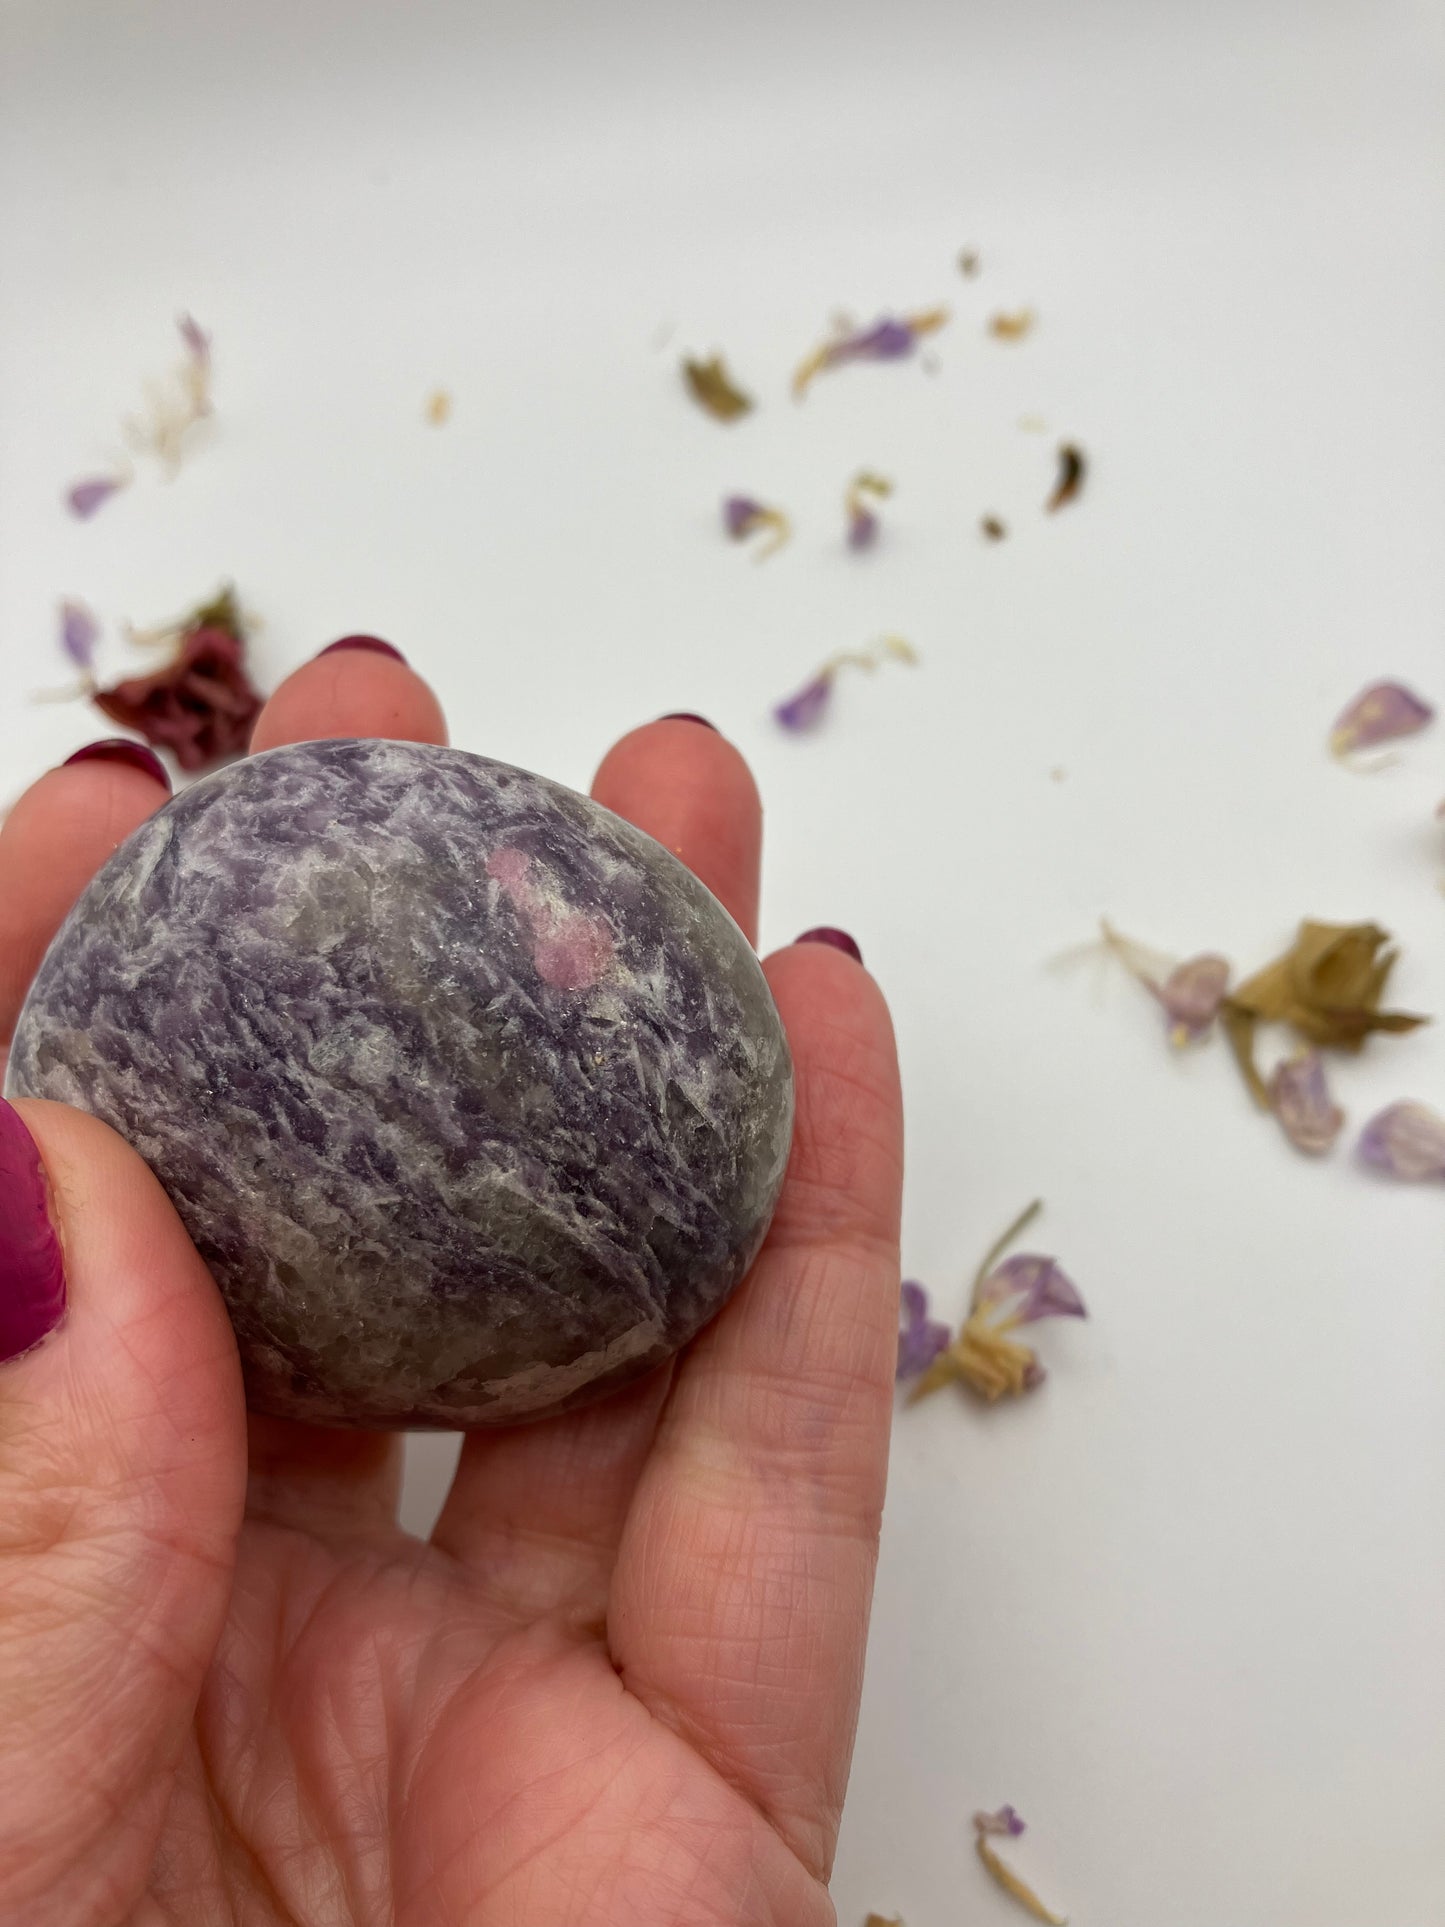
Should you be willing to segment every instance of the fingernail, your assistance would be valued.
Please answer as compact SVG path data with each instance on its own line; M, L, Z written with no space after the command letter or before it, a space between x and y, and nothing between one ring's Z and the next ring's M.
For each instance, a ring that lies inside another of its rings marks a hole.
M127 764L140 770L158 782L170 793L172 789L171 779L164 765L156 754L148 747L131 739L116 738L99 740L85 746L67 758L62 767L91 760L101 760Z
M681 720L696 724L718 733L716 727L706 718L693 712L669 712L658 720Z
M59 1242L50 1223L43 1170L36 1146L17 1111L0 1097L0 1364L31 1350L60 1323L65 1307L65 1287Z
M347 650L362 650L385 655L405 665L406 659L400 650L388 642L378 637L362 634L344 636L318 652L320 656Z
M862 954L855 940L843 930L827 926L810 929L801 934L795 941L799 943L810 942L827 944L848 954L861 965L863 961Z

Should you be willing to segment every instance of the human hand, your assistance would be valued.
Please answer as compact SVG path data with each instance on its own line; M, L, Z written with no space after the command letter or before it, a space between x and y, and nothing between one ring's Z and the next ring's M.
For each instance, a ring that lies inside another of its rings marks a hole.
M891 1029L880 992L856 961L813 942L775 952L765 966L796 1060L797 1127L785 1189L762 1255L736 1297L675 1363L600 1405L515 1430L472 1434L430 1543L397 1528L401 1443L392 1435L324 1431L245 1414L236 1349L219 1295L168 1201L138 1156L93 1117L30 1101L0 1115L0 1354L38 1337L46 1265L59 1255L37 1212L46 1195L65 1270L69 1311L48 1339L0 1366L0 1920L13 1927L290 1923L340 1927L826 1927L834 1918L826 1887L851 1752L885 1473L896 1352L901 1115ZM70 906L116 845L165 799L158 780L136 764L93 758L50 772L19 801L0 834L0 1036L8 1040L35 965ZM627 735L602 762L593 795L681 855L754 937L762 818L751 777L735 749L693 720L663 720ZM259 718L253 749L328 735L446 740L435 698L402 663L349 648L317 658L283 684Z

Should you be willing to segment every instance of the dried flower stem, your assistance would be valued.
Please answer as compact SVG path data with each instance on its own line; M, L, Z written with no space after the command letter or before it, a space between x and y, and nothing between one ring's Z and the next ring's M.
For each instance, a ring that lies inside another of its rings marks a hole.
M1067 1927L1067 1919L1048 1908L1034 1891L1006 1866L983 1833L976 1834L976 1850L983 1865L995 1882L1037 1920L1049 1927Z

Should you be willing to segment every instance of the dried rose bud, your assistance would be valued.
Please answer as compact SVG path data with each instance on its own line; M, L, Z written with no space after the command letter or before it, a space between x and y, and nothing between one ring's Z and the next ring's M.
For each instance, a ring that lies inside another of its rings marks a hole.
M1408 1182L1445 1181L1445 1117L1416 1101L1402 1100L1387 1107L1366 1124L1357 1147L1357 1156L1367 1167L1389 1177Z
M84 604L74 600L64 600L60 606L60 623L59 636L62 652L82 671L89 672L93 666L95 647L100 631L100 626L95 616Z
M93 516L104 503L126 486L129 476L110 475L87 478L75 484L68 490L65 498L70 511L79 519L86 520Z
M922 337L943 327L949 318L947 309L941 307L901 317L884 317L866 329L845 331L819 347L801 364L794 376L793 387L795 396L800 398L818 373L856 360L888 361L909 357Z
M97 707L114 723L138 731L152 746L171 749L183 771L195 772L246 749L262 700L250 682L244 663L244 642L239 630L215 620L187 628L172 663L152 675L128 679L92 696Z
M1337 757L1410 735L1424 729L1434 716L1433 708L1400 683L1385 681L1368 686L1355 697L1337 719L1330 736L1330 750Z
M1316 1050L1306 1048L1275 1066L1267 1087L1270 1104L1292 1144L1309 1155L1322 1155L1331 1149L1343 1125L1344 1113L1331 1100L1322 1059Z
M902 1283L900 1294L900 1331L896 1377L900 1380L915 1377L924 1372L949 1342L949 1329L946 1324L930 1318L928 1295L922 1285L910 1280Z

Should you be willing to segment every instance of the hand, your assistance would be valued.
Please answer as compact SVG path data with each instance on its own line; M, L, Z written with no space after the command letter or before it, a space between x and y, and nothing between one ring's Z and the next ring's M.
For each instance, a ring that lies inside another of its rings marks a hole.
M0 1333L15 1337L26 1198L38 1199L37 1146L68 1282L67 1316L45 1341L0 1366L0 1918L10 1927L296 1923L314 1927L821 1927L835 1919L826 1888L851 1752L884 1481L895 1355L901 1116L890 1020L867 972L839 950L808 942L774 953L765 966L796 1057L797 1129L785 1190L762 1256L729 1306L676 1363L596 1407L515 1430L473 1434L429 1544L398 1530L399 1440L249 1418L223 1303L169 1203L137 1155L95 1119L52 1104L18 1103L0 1140ZM142 768L96 758L51 771L20 800L0 835L0 1035L8 1039L37 959L89 876L164 796ZM755 931L762 818L747 766L723 738L687 720L635 730L601 764L593 794L686 859L750 934ZM352 649L319 657L285 682L260 717L253 748L335 734L446 740L432 693L399 661ZM29 1263L47 1237L31 1211Z

